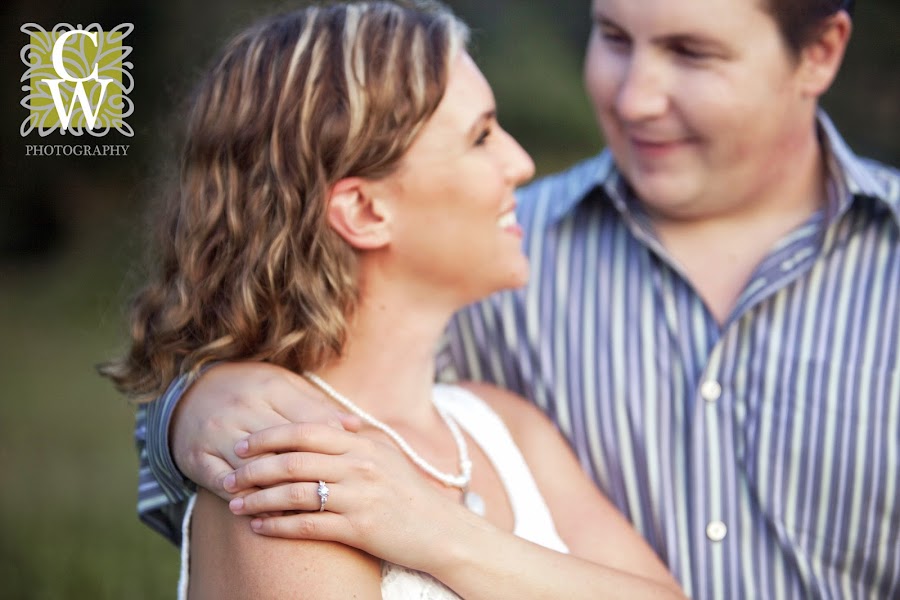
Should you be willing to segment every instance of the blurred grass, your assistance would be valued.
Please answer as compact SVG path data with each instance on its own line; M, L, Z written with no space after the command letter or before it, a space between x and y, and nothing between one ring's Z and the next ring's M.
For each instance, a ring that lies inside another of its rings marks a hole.
M132 439L133 408L94 372L94 364L109 357L123 343L119 281L132 252L108 227L77 238L80 244L50 263L4 271L0 277L0 330L3 336L0 353L3 376L3 398L0 404L0 471L3 475L0 497L0 598L34 599L85 598L172 598L176 586L178 555L176 548L138 522L135 514L136 460Z

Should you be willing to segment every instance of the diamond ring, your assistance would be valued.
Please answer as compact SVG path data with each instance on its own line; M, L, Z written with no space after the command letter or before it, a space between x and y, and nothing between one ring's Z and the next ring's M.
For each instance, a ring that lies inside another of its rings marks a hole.
M318 483L317 493L320 499L320 506L319 510L320 512L325 510L325 506L329 495L329 488L321 479Z

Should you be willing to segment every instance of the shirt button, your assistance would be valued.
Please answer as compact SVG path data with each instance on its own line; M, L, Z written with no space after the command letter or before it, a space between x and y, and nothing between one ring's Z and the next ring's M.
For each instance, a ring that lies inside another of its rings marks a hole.
M700 388L700 394L707 402L715 402L721 396L722 388L718 382L714 380L708 380L703 382Z
M722 521L711 521L706 528L706 534L709 540L716 542L722 541L726 537L727 531L727 527Z

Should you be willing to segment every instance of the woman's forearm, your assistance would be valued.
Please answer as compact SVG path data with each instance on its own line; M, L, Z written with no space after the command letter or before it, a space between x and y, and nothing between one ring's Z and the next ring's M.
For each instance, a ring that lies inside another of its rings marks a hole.
M570 555L562 554L502 531L462 508L457 527L444 543L442 551L433 555L433 564L419 565L467 600L540 599L603 599L682 598L686 597L671 579L661 581L606 567Z

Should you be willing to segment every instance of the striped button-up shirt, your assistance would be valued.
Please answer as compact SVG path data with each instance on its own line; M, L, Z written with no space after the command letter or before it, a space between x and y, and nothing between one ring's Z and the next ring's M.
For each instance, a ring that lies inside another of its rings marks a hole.
M540 406L561 428L588 472L668 564L688 594L700 598L900 597L900 264L900 173L854 156L823 114L819 126L829 174L829 198L824 209L783 239L758 266L725 323L719 325L664 248L606 152L563 173L537 181L519 192L519 215L532 268L532 280L524 289L498 294L461 312L452 322L439 364L442 377L488 380L518 392ZM164 396L140 411L136 430L142 465L138 511L147 523L177 541L179 510L188 492L168 453L167 422L185 384L177 380Z
M718 323L661 243L606 152L565 172L534 183L519 193L519 215L532 268L531 282L524 289L496 295L464 310L454 319L440 364L444 377L486 380L516 391L536 403L559 425L586 469L670 567L689 595L699 598L900 598L900 173L852 155L825 115L819 116L831 191L825 208L779 242L752 275L726 322Z

